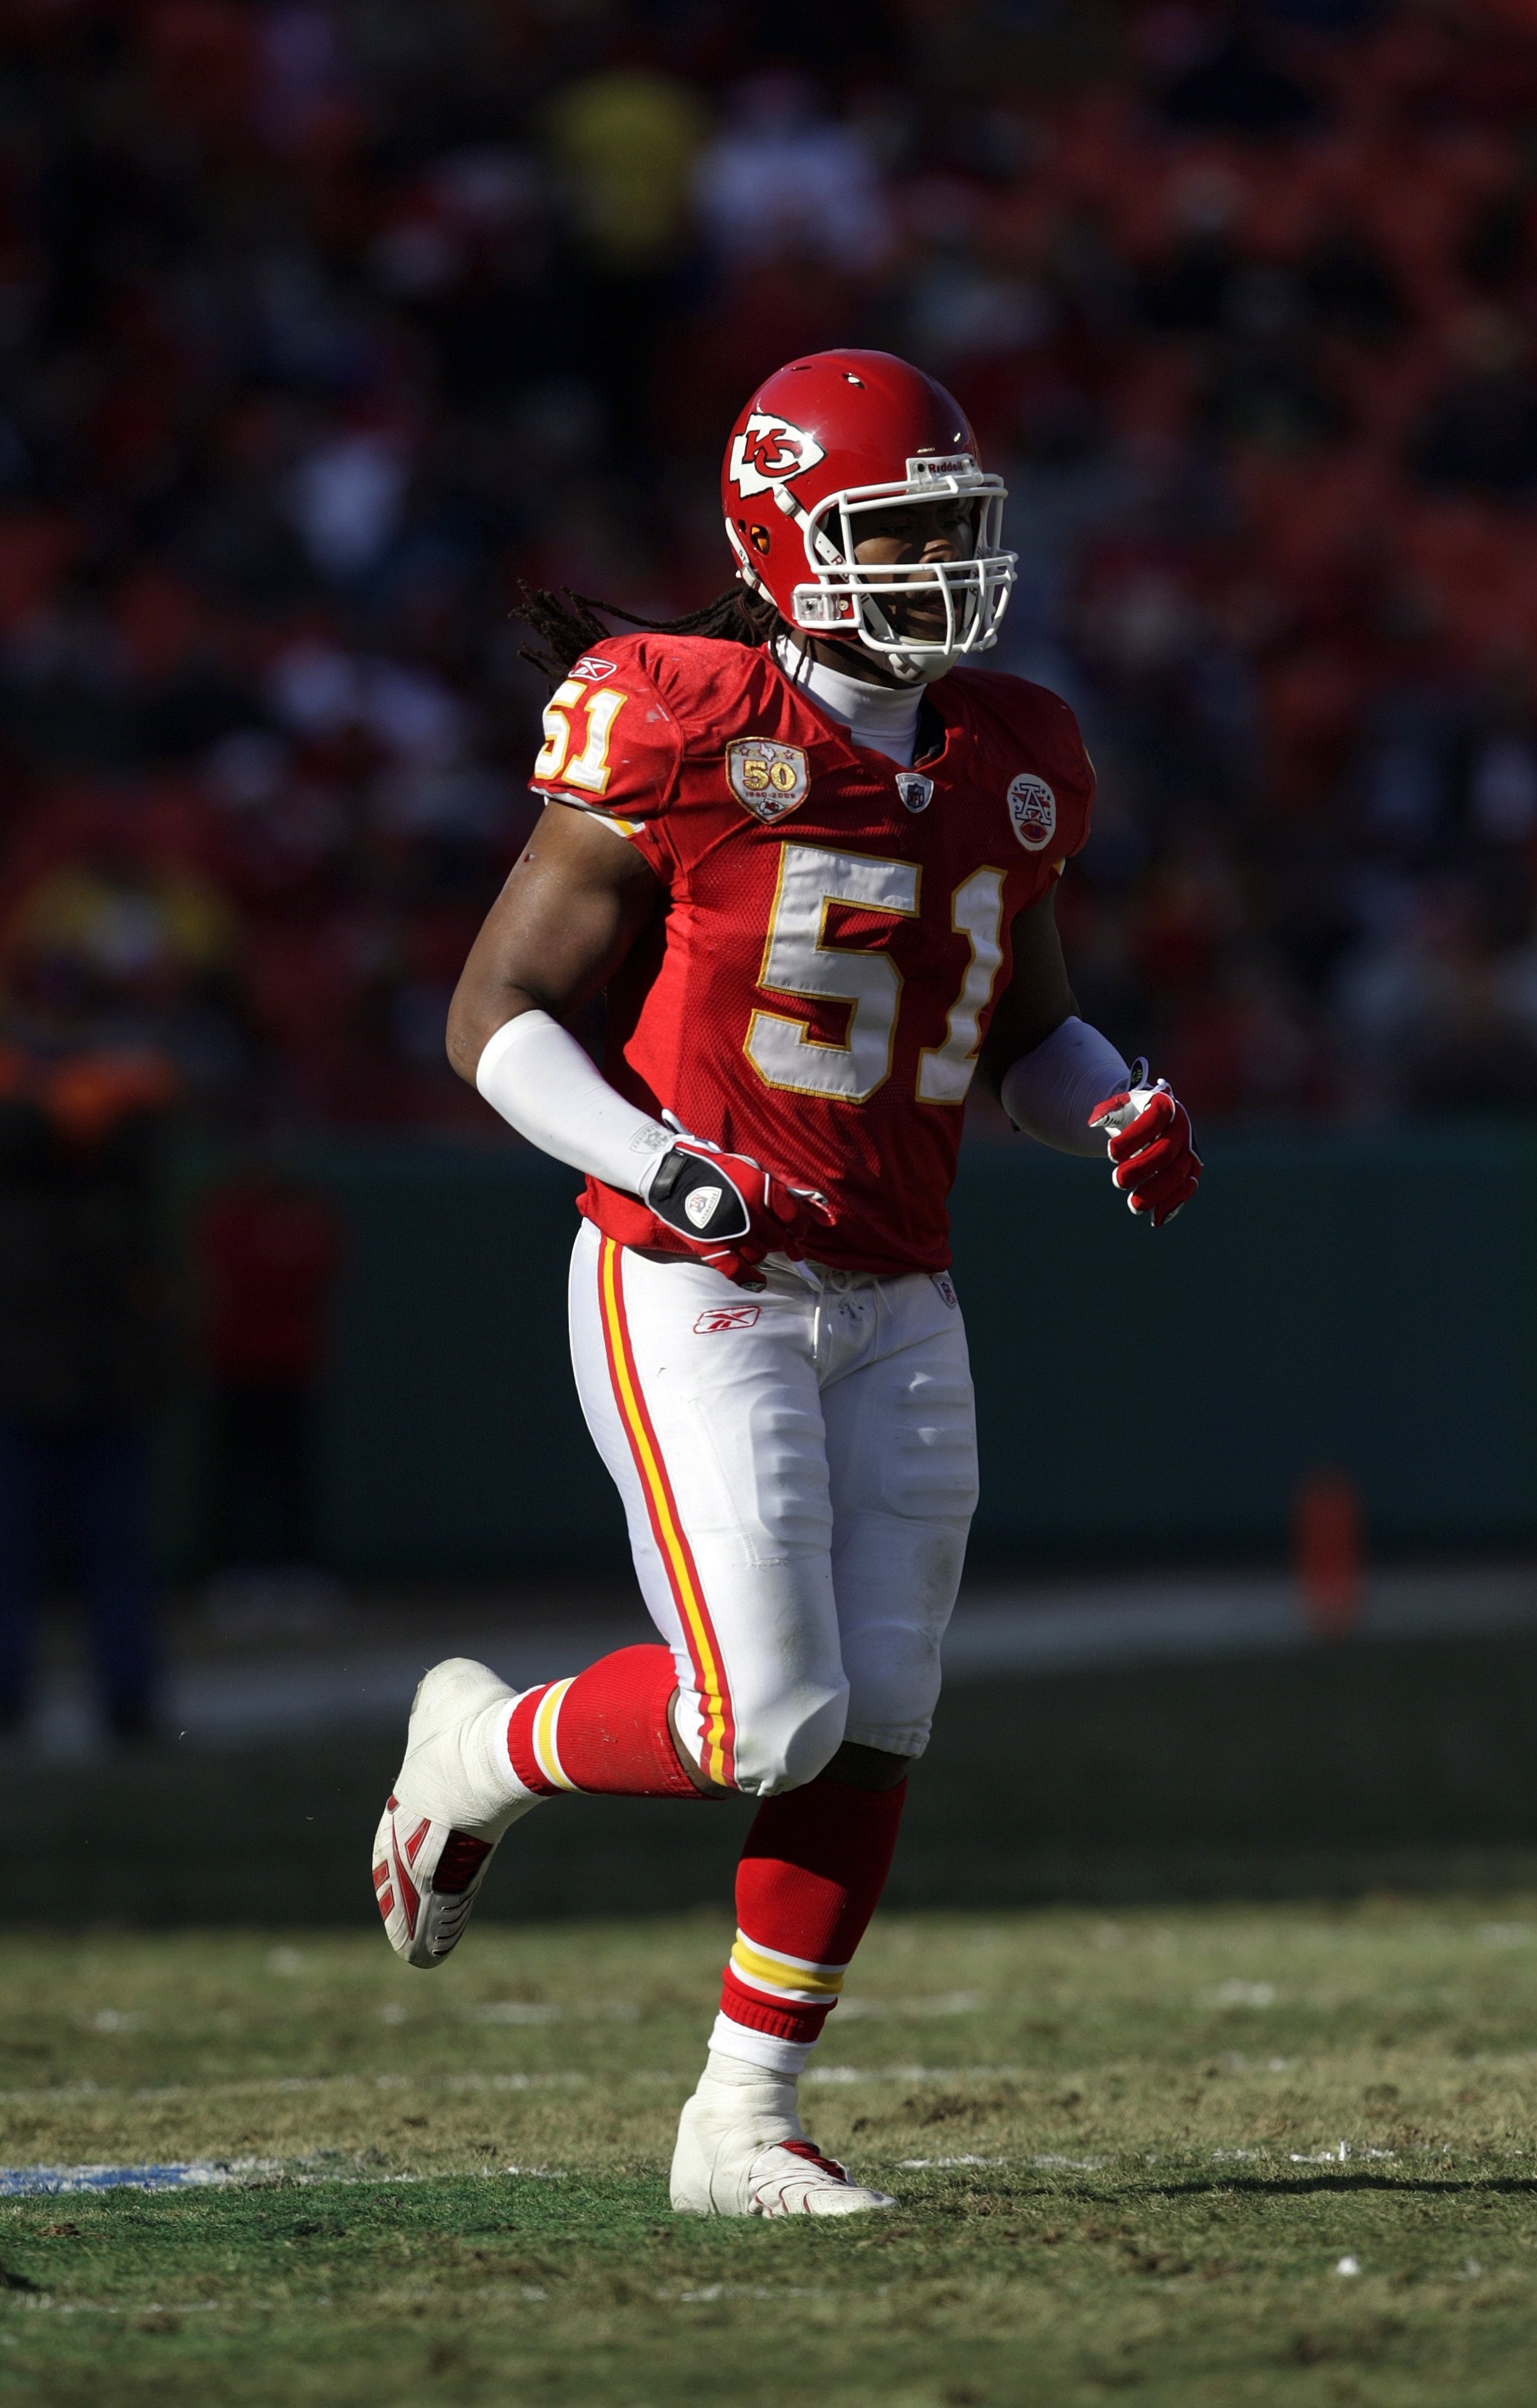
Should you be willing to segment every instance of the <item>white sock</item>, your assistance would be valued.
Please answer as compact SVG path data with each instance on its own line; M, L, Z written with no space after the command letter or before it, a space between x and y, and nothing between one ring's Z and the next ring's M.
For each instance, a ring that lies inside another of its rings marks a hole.
M818 2042L792 2042L738 2023L722 2011L717 2016L707 2043L713 2059L729 2059L778 2074L799 2077Z
M798 2111L796 2077L755 2065L737 2057L723 2055L711 2048L696 2094L717 2114L733 2121L749 2117L759 2125L765 2145L779 2140L804 2137Z
M539 1801L539 1794L529 1790L513 1770L507 1747L508 1726L518 1699L505 1698L464 1719L458 1729L460 1767L466 1801L473 1804L474 1820L463 1819L460 1826L477 1836L490 1836L485 1827L505 1824L511 1809L524 1811Z

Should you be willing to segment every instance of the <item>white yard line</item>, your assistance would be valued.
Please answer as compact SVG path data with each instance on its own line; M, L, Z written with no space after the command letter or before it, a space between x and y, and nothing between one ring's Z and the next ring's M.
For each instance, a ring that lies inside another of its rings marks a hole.
M553 2182L569 2178L567 2170L513 2165L481 2167L467 2174L438 2175L406 2172L382 2172L373 2166L364 2171L357 2159L329 2164L320 2157L287 2159L252 2157L229 2160L204 2159L121 2166L95 2164L0 2169L0 2198L62 2197L124 2189L146 2191L270 2187L284 2182L304 2186L394 2186L440 2179L490 2179L501 2176Z

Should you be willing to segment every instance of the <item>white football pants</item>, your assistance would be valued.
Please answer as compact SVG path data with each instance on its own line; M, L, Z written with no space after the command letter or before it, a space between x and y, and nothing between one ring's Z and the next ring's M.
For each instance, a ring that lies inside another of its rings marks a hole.
M713 1780L767 1797L814 1779L846 1739L907 1757L923 1753L940 1684L940 1642L953 1606L977 1489L974 1403L962 1320L947 1276L875 1277L804 1266L765 1265L766 1289L752 1296L704 1264L653 1259L619 1246L585 1223L573 1255L570 1316L575 1378L589 1427L623 1499L636 1569L648 1611L677 1661L679 1735Z

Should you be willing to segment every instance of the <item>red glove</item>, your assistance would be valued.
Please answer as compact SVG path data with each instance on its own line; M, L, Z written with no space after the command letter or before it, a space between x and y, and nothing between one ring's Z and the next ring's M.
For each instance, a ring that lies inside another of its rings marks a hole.
M765 1284L754 1268L772 1251L799 1260L818 1227L831 1226L833 1216L826 1198L818 1191L787 1183L748 1156L725 1152L679 1129L676 1144L662 1157L648 1178L642 1198L655 1216L704 1261L742 1286L756 1290Z
M1195 1151L1189 1116L1164 1081L1149 1083L1146 1060L1140 1059L1132 1068L1131 1087L1101 1102L1089 1116L1089 1126L1106 1133L1115 1185L1126 1194L1131 1213L1148 1216L1155 1229L1170 1222L1197 1191L1203 1165Z

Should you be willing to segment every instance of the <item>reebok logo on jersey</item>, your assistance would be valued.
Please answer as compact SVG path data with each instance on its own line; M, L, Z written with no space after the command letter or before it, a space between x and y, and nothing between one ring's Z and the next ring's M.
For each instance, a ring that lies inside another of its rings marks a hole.
M573 664L566 675L573 680L593 682L601 681L616 672L617 664L588 654L580 657Z
M1014 831L1021 846L1032 852L1040 852L1050 842L1057 827L1057 806L1054 792L1043 779L1031 773L1020 773L1014 778L1007 790L1007 804Z
M731 480L744 498L775 489L822 461L824 450L813 435L780 417L755 410L733 444L729 470Z
M694 1187L684 1198L684 1210L687 1216L696 1228L704 1230L722 1199L723 1189L717 1185Z
M731 1330L751 1328L761 1318L761 1309L756 1304L733 1308L719 1307L702 1312L693 1324L694 1334L716 1334Z
M810 785L807 757L803 749L758 738L737 738L728 745L726 753L727 780L736 799L766 824L774 823L804 801Z

